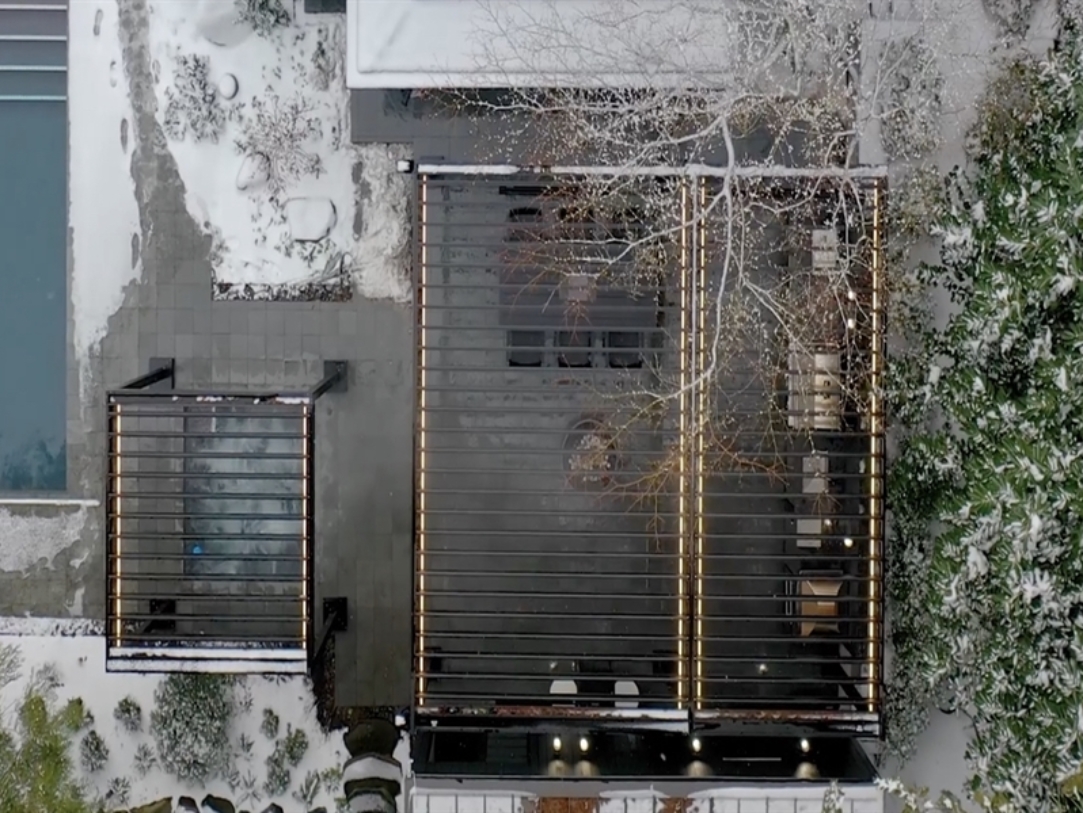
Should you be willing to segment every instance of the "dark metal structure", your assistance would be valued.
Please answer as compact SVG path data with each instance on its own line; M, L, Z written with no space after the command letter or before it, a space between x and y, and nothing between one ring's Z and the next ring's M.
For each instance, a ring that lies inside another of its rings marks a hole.
M763 250L749 287L801 304L800 331L764 328L772 319L733 328L719 343L718 288L726 280L725 225L711 204L722 178L659 170L597 194L597 179L582 170L418 166L418 390L415 699L418 719L465 720L537 719L682 721L692 728L758 721L876 734L880 709L880 568L883 504L881 375L883 331L881 232L882 180L875 171L842 184L819 177L823 201L765 223L755 239ZM791 194L793 178L752 179L771 195ZM839 214L837 202L848 195L859 217ZM679 217L659 223L659 199ZM828 274L822 260L833 251L840 265Z
M151 372L107 394L108 467L106 504L107 578L107 668L116 671L149 671L306 672L320 629L314 611L315 497L314 493L315 405L321 394L346 387L346 363L325 362L325 377L312 389L297 393L243 393L223 391L183 391L173 388L173 360L154 360Z
M584 734L583 730L554 728L544 732L521 725L489 730L442 724L418 728L411 757L414 774L430 779L445 777L461 779L525 779L542 780L541 795L553 794L545 785L572 777L618 783L622 781L672 783L705 780L711 785L728 784L763 785L791 783L795 780L828 777L843 784L873 782L877 771L855 738L838 736L780 738L756 732L690 738L686 733L630 727L616 728L601 727ZM657 791L671 795L657 785Z

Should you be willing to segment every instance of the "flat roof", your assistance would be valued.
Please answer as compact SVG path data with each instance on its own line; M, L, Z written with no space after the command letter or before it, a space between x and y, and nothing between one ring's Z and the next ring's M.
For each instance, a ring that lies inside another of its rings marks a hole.
M724 80L731 42L736 42L733 15L699 5L697 0L675 4L670 0L347 0L348 48L347 86L352 89L402 89L540 87L684 86L701 83L716 85Z

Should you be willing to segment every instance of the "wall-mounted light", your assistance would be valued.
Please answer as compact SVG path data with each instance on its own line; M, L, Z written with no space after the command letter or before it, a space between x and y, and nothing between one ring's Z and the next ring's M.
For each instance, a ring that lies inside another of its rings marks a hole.
M552 741L552 748L554 752L560 752L562 748L562 741L559 736L555 736Z
M701 750L702 746L701 740L697 737L693 737L691 741L691 748L693 752L698 754Z
M768 665L765 663L760 663L758 666L758 670L759 674L763 675L768 672Z
M579 739L579 748L580 752L585 753L589 750L590 744L589 740L585 735Z
M854 540L850 537L846 537L843 541L844 546L847 548L852 548L854 544Z
M811 747L810 743L808 739L802 738L799 743L801 751L804 753L808 753Z

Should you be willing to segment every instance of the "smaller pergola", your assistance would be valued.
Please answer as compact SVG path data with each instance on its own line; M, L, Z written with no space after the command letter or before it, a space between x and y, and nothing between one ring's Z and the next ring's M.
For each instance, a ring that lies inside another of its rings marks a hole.
M245 673L305 673L317 650L314 608L315 458L315 404L323 394L346 390L348 365L340 361L324 362L324 377L310 389L293 392L241 392L212 389L182 390L174 388L174 360L154 359L148 373L107 394L108 463L106 505L107 585L107 670L137 672L193 671Z

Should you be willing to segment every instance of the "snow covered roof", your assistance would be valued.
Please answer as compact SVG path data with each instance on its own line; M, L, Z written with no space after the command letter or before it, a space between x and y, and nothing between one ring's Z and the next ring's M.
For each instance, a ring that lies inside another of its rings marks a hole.
M728 42L733 42L731 20L718 11L718 4L706 11L698 2L663 0L348 0L348 51L347 86L353 89L414 89L468 87L529 87L680 86L691 80L716 84L724 80Z

